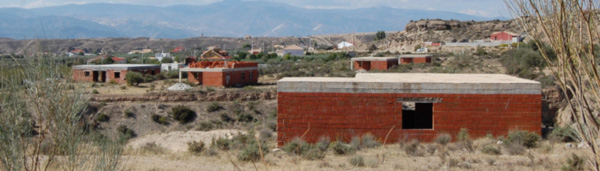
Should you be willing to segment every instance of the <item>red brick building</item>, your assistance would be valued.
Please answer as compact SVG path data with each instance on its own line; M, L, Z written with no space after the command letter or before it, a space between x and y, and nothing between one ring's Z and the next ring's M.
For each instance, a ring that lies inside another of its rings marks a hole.
M411 55L403 55L399 57L400 59L400 64L418 63L431 63L432 59L432 55L428 54L415 54Z
M205 86L219 87L242 86L246 85L257 84L259 75L258 70L258 63L254 62L222 61L204 61L200 62L193 62L189 64L187 68L180 69L180 72L188 72L188 81Z
M512 129L526 130L541 134L541 86L538 82L500 74L410 74L358 73L355 78L285 78L278 81L278 123L277 130L278 146L283 145L294 138L303 136L307 142L316 142L322 135L335 140L350 141L351 137L358 136L370 133L382 141L389 133L388 143L404 140L417 139L430 142L437 134L448 133L455 136L462 128L467 128L471 136L478 137L489 135L505 135Z
M502 31L503 32L495 32L491 34L490 39L493 41L505 41L518 42L519 40L519 35L515 33Z
M371 70L388 70L388 69L398 65L398 58L394 57L357 57L351 59L351 66L352 70L359 70L363 69L368 71Z
M147 75L147 74L154 75L159 74L161 69L161 65L135 64L110 64L108 65L79 65L73 66L72 72L74 81L85 82L99 82L101 83L114 81L117 83L125 83L125 77L128 72L138 72Z

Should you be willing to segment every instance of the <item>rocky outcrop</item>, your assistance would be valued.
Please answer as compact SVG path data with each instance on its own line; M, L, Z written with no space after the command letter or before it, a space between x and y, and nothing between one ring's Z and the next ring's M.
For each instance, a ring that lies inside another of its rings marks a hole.
M91 97L91 101L96 102L122 102L126 101L135 102L146 102L150 101L163 102L174 102L197 101L233 101L237 100L242 101L267 100L272 100L276 99L276 94L275 90L241 90L239 91L223 91L201 92L177 92L157 93L153 93L138 95L95 95Z
M509 20L503 21L499 20L485 21L469 21L447 20L434 19L430 20L424 20L412 21L407 24L405 28L405 32L404 36L417 40L430 41L448 41L473 40L484 39L490 36L492 32L503 31L509 31L517 33L521 33L522 32L515 20Z

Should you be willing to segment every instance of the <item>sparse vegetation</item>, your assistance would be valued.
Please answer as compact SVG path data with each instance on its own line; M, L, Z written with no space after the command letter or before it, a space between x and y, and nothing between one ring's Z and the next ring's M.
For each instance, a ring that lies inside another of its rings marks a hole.
M353 154L355 153L357 149L354 148L348 144L338 141L337 141L333 143L332 147L334 154L339 155L344 155Z
M96 117L96 121L101 122L108 122L110 119L111 118L107 115L103 114L98 114Z
M421 148L420 142L417 140L411 140L410 142L404 145L403 149L406 154L410 156L424 156L424 153L420 150Z
M365 166L364 158L362 156L358 155L357 156L351 157L349 160L349 162L352 166L361 167Z
M452 136L450 134L446 133L441 133L440 135L439 133L435 139L435 142L443 146L447 145L452 139Z
M563 171L581 171L585 170L585 167L586 163L584 158L575 154L572 154L571 157L566 160L566 164L560 169Z
M497 148L492 145L485 145L481 150L482 153L492 155L500 155L501 153L501 151Z
M117 127L117 131L121 134L124 139L128 139L136 137L137 135L133 130L129 128L125 125L119 125L119 127Z
M126 84L129 86L137 86L141 83L144 82L144 78L141 73L135 72L127 72L126 77Z
M474 150L473 145L473 141L470 137L469 132L468 134L468 129L464 128L463 127L457 135L457 146L462 149L464 149L470 152L473 152Z
M538 146L538 141L540 141L541 137L541 136L535 133L522 130L513 130L508 133L507 137L504 142L504 144L518 144L528 148L533 148Z
M193 154L199 154L205 150L205 146L204 142L200 141L192 141L187 143L188 147L188 151Z
M216 102L212 102L207 108L207 112L214 112L219 110L223 108Z
M164 125L168 124L167 117L155 114L154 113L151 117L152 121L154 121L154 122L159 124Z

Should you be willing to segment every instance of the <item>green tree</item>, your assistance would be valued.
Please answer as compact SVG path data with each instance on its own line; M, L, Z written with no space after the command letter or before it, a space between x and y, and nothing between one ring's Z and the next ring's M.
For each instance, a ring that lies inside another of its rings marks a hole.
M250 49L251 47L251 45L247 43L245 44L243 44L242 47L244 49Z
M382 40L386 38L386 34L385 31L379 31L377 32L376 32L374 40L376 41L378 40Z
M173 63L174 62L172 58L163 58L161 61L161 63Z
M137 86L144 81L144 78L141 73L135 72L127 72L126 77L126 84L129 86Z
M103 64L113 64L115 61L111 58L113 57L105 57L107 58L103 58L102 63Z

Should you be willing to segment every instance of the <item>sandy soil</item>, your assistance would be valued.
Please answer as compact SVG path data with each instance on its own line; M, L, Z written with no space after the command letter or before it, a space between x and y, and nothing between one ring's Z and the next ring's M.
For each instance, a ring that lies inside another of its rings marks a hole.
M186 152L188 148L187 142L197 141L201 141L210 146L212 140L215 139L222 138L220 137L230 138L240 133L245 133L245 131L237 130L214 130L206 132L200 131L177 131L166 133L146 135L146 136L136 138L131 140L126 146L133 149L138 149L144 146L149 143L154 143L159 146L174 153L181 152Z

